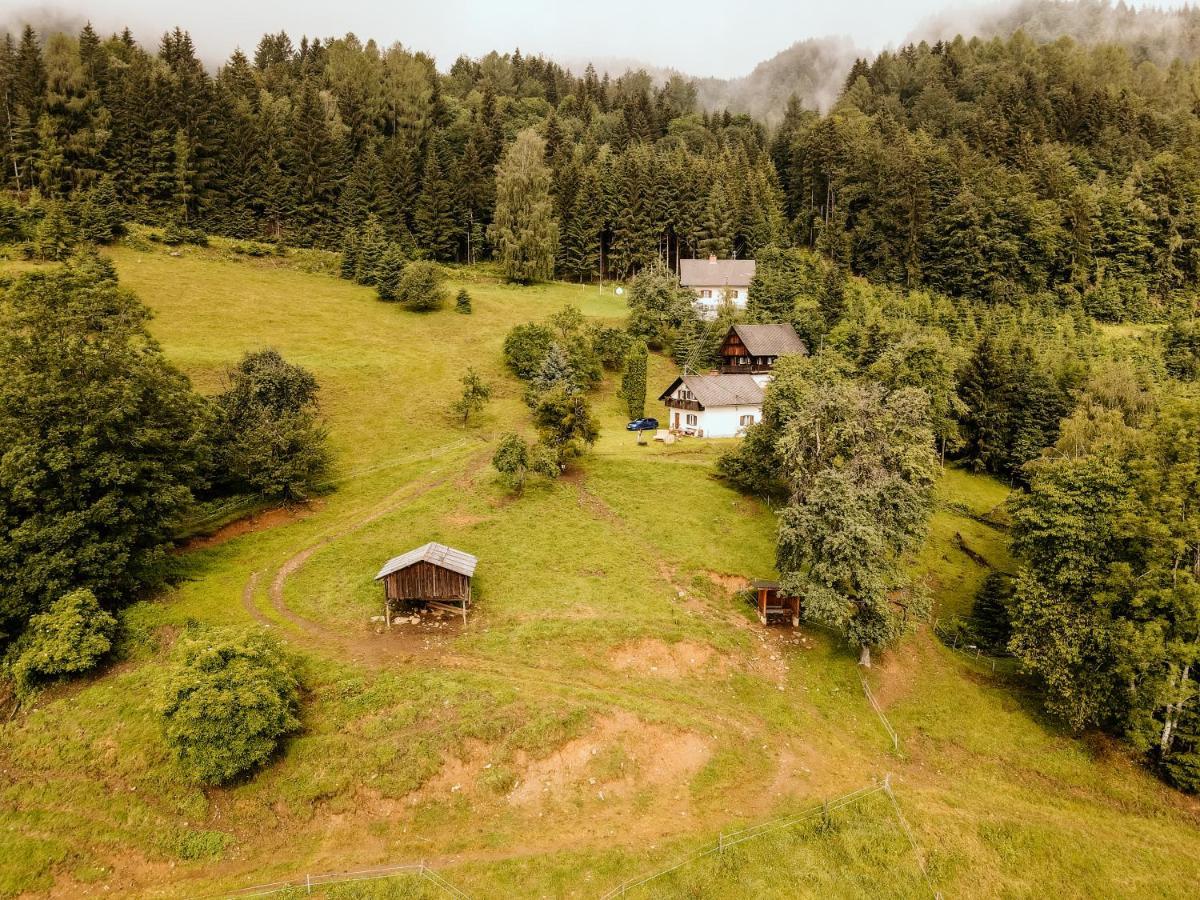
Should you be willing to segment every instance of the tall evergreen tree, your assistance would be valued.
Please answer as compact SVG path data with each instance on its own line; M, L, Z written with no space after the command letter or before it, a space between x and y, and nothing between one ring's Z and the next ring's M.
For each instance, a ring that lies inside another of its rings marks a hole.
M553 205L550 193L550 172L544 161L544 142L534 129L526 129L519 134L498 169L496 183L497 198L494 220L489 229L489 237L495 248L506 278L513 281L526 282L548 279L552 276L558 239L558 226L553 215Z

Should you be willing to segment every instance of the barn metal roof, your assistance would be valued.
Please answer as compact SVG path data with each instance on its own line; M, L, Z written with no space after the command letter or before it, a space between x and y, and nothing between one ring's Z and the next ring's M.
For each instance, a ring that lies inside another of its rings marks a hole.
M747 287L755 274L756 264L754 260L680 259L679 263L680 269L680 284L686 287L715 287L720 286Z
M732 327L751 356L781 356L789 354L807 354L807 347L796 333L793 326L789 323L752 325L748 324L737 324Z
M696 400L703 408L729 406L757 406L762 404L764 395L763 387L750 375L738 374L721 374L717 375L687 375L677 378L659 399L665 401L681 382L692 392Z
M374 579L379 580L388 575L419 562L426 562L469 577L473 576L478 560L472 555L436 542L431 542L409 551L388 561Z

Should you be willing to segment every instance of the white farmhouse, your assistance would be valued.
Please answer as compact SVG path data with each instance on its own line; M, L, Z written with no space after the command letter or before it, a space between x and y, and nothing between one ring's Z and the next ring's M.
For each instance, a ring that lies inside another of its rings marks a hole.
M696 296L695 306L702 318L713 319L721 307L727 304L735 310L745 310L748 297L748 289L756 269L755 260L718 260L714 254L705 259L683 259L679 260L681 285L693 291Z
M744 433L745 429L761 420L764 386L770 376L742 374L685 375L677 378L659 399L667 405L668 427L672 432L703 437L734 437Z

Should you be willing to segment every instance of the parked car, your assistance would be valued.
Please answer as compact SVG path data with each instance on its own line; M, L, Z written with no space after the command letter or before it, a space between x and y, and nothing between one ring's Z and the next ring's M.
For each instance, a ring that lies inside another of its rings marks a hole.
M627 426L627 430L632 431L639 431L656 430L659 426L658 420L654 418L641 418L630 422Z

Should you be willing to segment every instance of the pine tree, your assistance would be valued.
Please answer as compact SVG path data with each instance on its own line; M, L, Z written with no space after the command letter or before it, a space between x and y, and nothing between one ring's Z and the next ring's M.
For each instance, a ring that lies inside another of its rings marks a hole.
M355 279L359 284L374 285L381 260L389 245L385 232L377 217L370 214L359 234L356 258Z
M558 227L553 215L553 204L550 195L550 173L544 162L544 143L534 129L526 129L519 134L498 169L496 183L497 199L494 220L489 230L489 237L495 248L506 278L511 281L530 282L552 278L558 239Z
M472 313L472 303L470 295L464 287L457 292L455 308L458 313L468 315Z
M401 247L393 243L389 243L381 255L375 270L375 283L379 300L392 301L399 299L400 282L408 261L406 256Z
M361 241L359 229L352 227L344 229L343 235L339 273L343 279L356 280L359 264L359 250Z
M437 260L452 260L457 256L458 238L457 213L453 188L447 175L448 171L442 158L446 155L444 140L437 134L431 142L426 156L420 194L414 215L413 235L422 251Z

